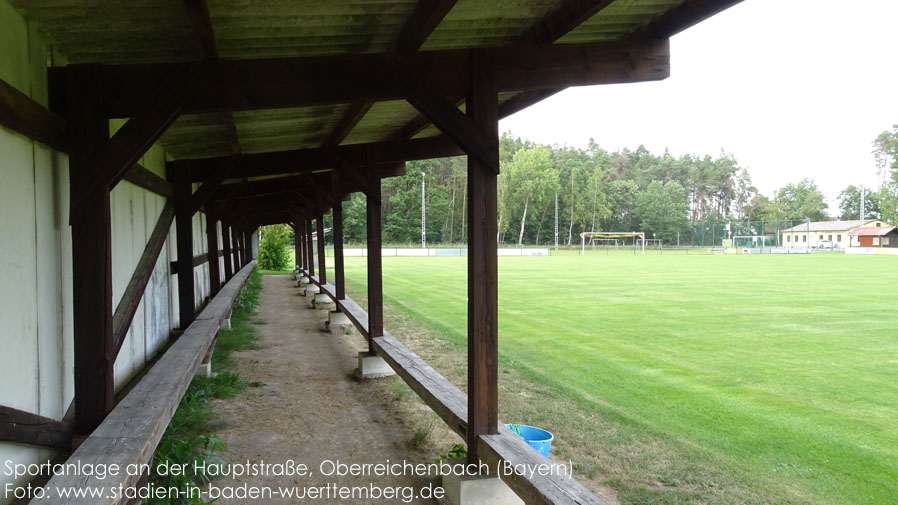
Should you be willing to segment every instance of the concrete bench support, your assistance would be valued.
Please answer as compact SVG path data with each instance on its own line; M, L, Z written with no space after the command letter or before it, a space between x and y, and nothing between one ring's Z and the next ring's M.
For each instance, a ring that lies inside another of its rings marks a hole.
M325 293L319 293L314 296L313 301L312 300L313 307L319 310L326 310L331 311L336 310L336 305L332 299Z
M497 476L487 475L450 475L442 476L442 485L445 491L445 502L449 505L524 505L523 501ZM467 461L463 458L456 458L446 461L451 465L464 465Z
M383 358L376 354L367 352L358 352L358 366L354 372L357 379L363 380L381 378L395 375L395 371L386 362Z
M354 326L347 316L342 312L338 310L331 310L328 315L328 320L326 323L326 330L333 335L346 335L354 333Z

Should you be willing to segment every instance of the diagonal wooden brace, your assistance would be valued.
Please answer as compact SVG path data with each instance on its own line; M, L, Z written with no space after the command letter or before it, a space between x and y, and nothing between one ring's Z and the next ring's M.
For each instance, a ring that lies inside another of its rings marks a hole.
M83 171L93 174L85 183L71 188L71 222L76 222L84 211L85 203L105 189L111 190L121 179L127 170L139 160L159 138L177 117L184 104L188 102L205 82L207 66L183 65L176 68L143 105L85 164Z

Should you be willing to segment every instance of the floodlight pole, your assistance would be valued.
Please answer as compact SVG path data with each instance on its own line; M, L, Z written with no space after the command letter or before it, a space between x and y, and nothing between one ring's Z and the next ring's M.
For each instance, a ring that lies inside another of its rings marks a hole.
M422 218L421 245L422 249L426 247L426 214L425 191L425 173L423 170L421 173L422 177L421 190L421 206Z
M806 249L809 253L811 237L810 236L810 217L806 218L806 234L807 236Z
M861 226L865 225L864 224L865 216L865 189L862 185L860 188L860 211L859 218L861 221Z
M555 250L558 251L558 194L556 191L555 196L555 225L554 232Z

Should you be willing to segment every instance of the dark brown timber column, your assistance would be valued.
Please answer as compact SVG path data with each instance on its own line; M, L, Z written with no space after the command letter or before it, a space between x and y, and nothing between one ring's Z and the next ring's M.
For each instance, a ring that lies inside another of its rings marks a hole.
M334 205L332 218L333 224L334 262L335 294L337 299L341 300L345 299L345 282L344 271L343 238L342 207L342 202L339 201Z
M325 246L325 239L323 215L319 214L316 219L316 229L318 241L317 240L318 263L319 279L320 283L324 284L327 282L326 275Z
M383 335L383 301L382 278L382 221L381 180L378 172L375 153L369 152L366 166L369 190L366 200L367 246L368 308L369 352L374 352L372 339Z
M300 270L305 270L306 266L305 257L305 253L306 249L305 244L304 220L297 218L295 222L296 227L295 240L295 255L297 259L297 264Z
M294 247L295 251L294 256L294 271L300 268L301 260L299 252L299 248L297 245L298 236L297 229L298 229L296 224L292 224L291 227L293 232L294 238Z
M222 245L224 262L225 278L225 283L233 277L233 270L231 252L231 245L230 228L226 222L222 221Z
M307 240L306 244L307 248L307 252L308 272L309 276L314 276L315 272L314 255L313 246L312 227L311 220L306 220L306 228Z
M188 172L184 170L171 170L168 175L173 185L176 207L176 237L177 267L179 302L180 328L185 329L193 322L195 315L195 299L193 267L192 213L188 208L189 201L192 194L192 185L190 181Z
M497 174L493 169L475 156L468 155L468 203L469 223L468 276L468 423L467 438L469 461L477 461L478 435L498 433L497 364ZM498 167L498 98L490 70L483 62L473 59L471 92L467 99L467 116L495 142L494 158Z
M210 297L215 296L220 289L221 284L221 280L218 255L219 248L218 243L218 230L217 221L211 212L211 205L207 207L205 215L206 219L207 247L209 265L210 285Z
M233 252L234 266L234 270L235 274L239 271L241 267L240 260L240 247L239 243L237 239L238 231L233 227L231 227L231 237Z
M73 302L75 420L75 432L79 435L89 435L113 408L114 379L113 370L114 360L111 256L111 226L109 188L105 188L86 198L78 218L72 220ZM75 194L88 185L93 175L87 163L91 157L109 138L108 123L104 115L98 76L99 67L90 65L74 65L69 67L68 90L69 161L71 169L70 193Z

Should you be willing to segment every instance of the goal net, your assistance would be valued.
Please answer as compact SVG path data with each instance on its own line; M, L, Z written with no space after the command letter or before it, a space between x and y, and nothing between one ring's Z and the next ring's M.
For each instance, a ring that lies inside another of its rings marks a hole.
M580 232L581 242L581 255L585 255L587 239L592 245L601 240L608 241L615 240L615 246L618 239L623 240L632 239L633 247L641 247L642 254L645 255L645 234L641 232Z
M765 235L737 235L732 238L732 247L737 248L765 248L772 247L773 243L771 238Z

